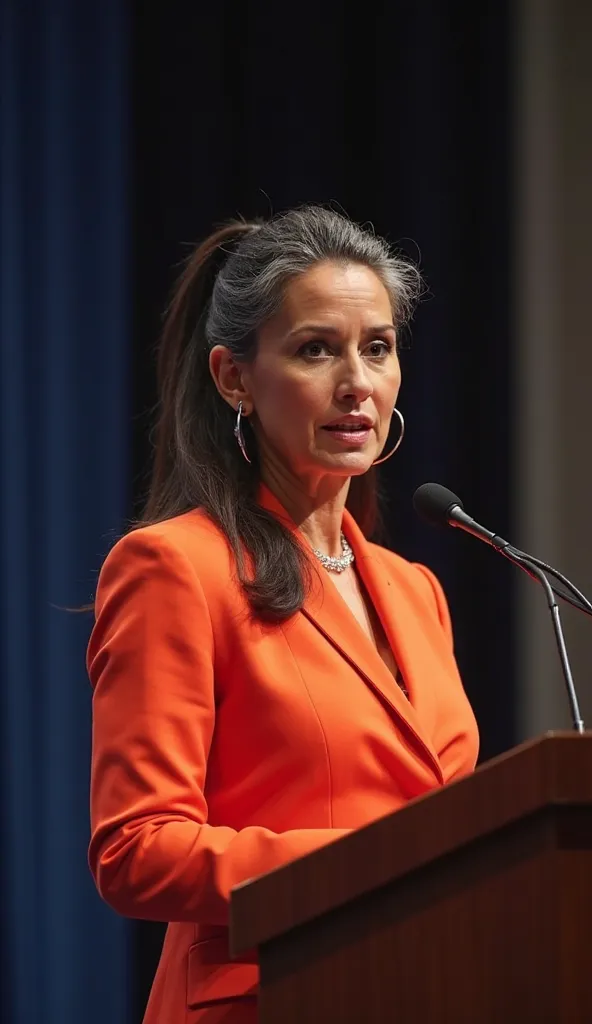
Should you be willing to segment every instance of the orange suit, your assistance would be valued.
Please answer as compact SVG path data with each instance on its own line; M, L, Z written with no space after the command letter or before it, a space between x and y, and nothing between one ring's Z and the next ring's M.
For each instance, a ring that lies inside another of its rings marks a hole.
M478 743L476 723L458 675L446 600L432 572L367 541L346 509L342 527L355 555L355 565L380 618L409 694L408 700L327 574L319 565L303 608L284 623L270 625L253 619L234 573L232 556L224 535L201 510L196 510L125 535L111 550L102 567L96 597L96 621L88 646L88 671L94 688L90 865L101 896L122 915L170 922L145 1017L145 1024L231 1024L256 1020L257 965L229 961L227 934L229 900L233 886L283 864L399 808L411 799L474 769ZM310 552L307 542L270 490L262 484L258 501L283 520Z

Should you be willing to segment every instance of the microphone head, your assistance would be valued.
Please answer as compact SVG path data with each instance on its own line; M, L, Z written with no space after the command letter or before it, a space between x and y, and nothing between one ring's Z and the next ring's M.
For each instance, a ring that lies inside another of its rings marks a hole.
M445 526L449 524L449 514L452 508L457 505L462 511L463 507L461 500L449 489L436 483L425 483L416 490L413 497L413 507L420 516L432 525Z

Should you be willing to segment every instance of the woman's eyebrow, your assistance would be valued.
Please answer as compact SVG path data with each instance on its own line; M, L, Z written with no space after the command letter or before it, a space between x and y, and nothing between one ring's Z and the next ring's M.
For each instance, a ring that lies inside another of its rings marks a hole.
M288 337L295 337L303 333L313 333L324 334L333 336L341 334L340 329L330 325L317 324L310 323L301 326L290 332ZM381 333L388 331L396 332L395 326L391 322L386 324L372 325L364 330L365 335Z

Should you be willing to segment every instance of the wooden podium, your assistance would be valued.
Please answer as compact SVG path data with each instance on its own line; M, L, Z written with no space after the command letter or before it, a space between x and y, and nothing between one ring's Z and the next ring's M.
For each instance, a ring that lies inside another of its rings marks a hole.
M473 775L434 792L309 855L234 889L231 902L231 952L238 957L257 956L260 966L259 1024L488 1024L561 1022L567 1024L592 1024L592 734L549 733L481 766Z

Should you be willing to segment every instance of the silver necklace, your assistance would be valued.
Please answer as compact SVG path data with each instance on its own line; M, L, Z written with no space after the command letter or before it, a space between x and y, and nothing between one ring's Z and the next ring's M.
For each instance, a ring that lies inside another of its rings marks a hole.
M325 554L318 550L313 548L313 552L327 570L340 573L346 569L354 562L355 556L342 531L341 533L342 556L339 558L332 557Z

